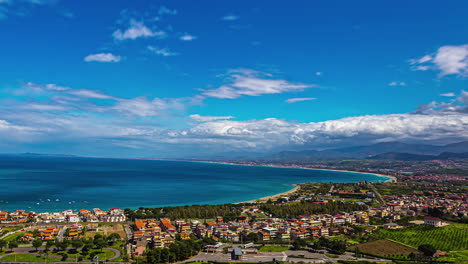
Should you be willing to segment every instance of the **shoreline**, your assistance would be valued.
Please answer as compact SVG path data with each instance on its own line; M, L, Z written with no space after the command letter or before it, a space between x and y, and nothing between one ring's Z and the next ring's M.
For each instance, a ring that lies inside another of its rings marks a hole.
M233 203L231 204L237 204L250 203L265 202L269 200L270 199L279 198L286 195L290 195L296 192L300 189L300 185L298 184L293 184L294 188L288 191L272 195L252 200L245 201Z
M365 174L374 175L380 177L389 178L383 182L388 182L397 181L397 178L395 176L376 173L370 172L364 172L345 170L334 169L318 168L313 168L293 166L279 165L274 165L244 164L229 162L206 161L194 160L187 160L167 159L155 159L153 160L170 161L178 161L189 162L204 163L221 164L225 165L246 166L261 167L284 168L294 169L317 170L326 171L345 172L352 173Z
M315 170L327 171L344 172L352 173L365 174L375 175L381 177L387 178L386 182L390 182L397 181L397 178L394 176L375 173L369 172L362 172L346 170L342 170L321 168L316 168L300 167L292 166L266 165L242 164L230 162L205 161L193 160L182 160L160 159L156 159L154 160L175 161L193 162L200 163L207 163L228 165L241 166L248 166L280 168L298 169ZM251 200L233 203L232 204L252 203L263 202L273 198L279 198L283 196L289 195L294 193L300 189L300 184L293 184L294 188L288 191L259 198Z

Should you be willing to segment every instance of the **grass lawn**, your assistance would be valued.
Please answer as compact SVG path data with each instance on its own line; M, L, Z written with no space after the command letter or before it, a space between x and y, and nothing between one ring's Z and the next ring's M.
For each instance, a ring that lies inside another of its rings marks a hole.
M28 262L41 261L46 261L46 257L45 256L41 256L28 254L13 254L15 255L10 255L0 258L1 263L2 262L4 262L11 261L9 262L20 261ZM61 258L57 258L49 257L48 256L47 261L60 261Z
M28 232L18 232L13 234L12 234L8 236L3 239L4 240L8 242L15 240L19 237L20 237L27 233Z
M115 256L115 253L112 251L108 249L102 249L102 253L100 249L91 249L84 259L90 259L90 254L93 252L97 252L99 257L99 260L104 260ZM50 254L59 255L65 253L67 254L69 259L71 258L75 259L83 255L79 254L82 252L80 251L79 251L76 253L71 253L74 251L57 251L59 252L54 252Z
M283 246L264 246L259 249L259 252L281 252L285 251L289 249L289 247Z
M393 230L379 229L374 232L381 237L397 241L404 244L417 248L420 244L431 244L437 249L444 251L449 251L466 250L468 247L468 225L464 224L454 224L444 227L432 227L424 225L411 227L398 230Z

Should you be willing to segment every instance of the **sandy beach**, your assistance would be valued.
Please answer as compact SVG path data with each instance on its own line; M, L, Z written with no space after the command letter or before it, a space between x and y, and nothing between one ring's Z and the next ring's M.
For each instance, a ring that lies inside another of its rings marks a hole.
M332 169L320 168L313 168L294 166L287 166L273 165L247 164L243 164L228 162L206 161L200 161L192 160L194 161L186 160L182 160L185 161L205 163L223 164L227 165L248 166L270 167L281 168L285 168L302 169L313 170L330 171L343 172L356 173L367 174L376 175L376 176L388 178L385 182L397 181L397 178L395 176L387 175L376 173L368 172L364 172L345 170ZM173 161L177 161L179 160L175 160ZM283 194L278 194L281 195Z
M246 201L235 203L233 204L250 203L261 202L265 202L270 199L278 198L290 195L294 193L300 189L300 186L296 184L293 185L296 186L292 189L286 192L281 193L264 197L253 200Z

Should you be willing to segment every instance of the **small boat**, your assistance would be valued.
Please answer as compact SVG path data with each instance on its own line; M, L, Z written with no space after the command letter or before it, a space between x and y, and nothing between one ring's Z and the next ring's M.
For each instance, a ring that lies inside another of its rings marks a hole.
M47 202L50 202L52 200L48 199L47 198Z
M60 199L56 199L56 202L60 202Z
M40 203L35 203L38 205L40 205Z

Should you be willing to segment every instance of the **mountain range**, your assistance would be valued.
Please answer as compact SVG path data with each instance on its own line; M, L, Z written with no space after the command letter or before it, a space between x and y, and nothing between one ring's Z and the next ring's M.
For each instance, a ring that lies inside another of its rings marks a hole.
M437 159L460 158L468 158L468 140L462 142L454 143L440 146L423 144L410 144L398 142L389 142L381 143L365 146L360 146L322 150L287 151L284 151L263 157L263 159L270 160L285 160L308 159L312 160L323 159L351 158L356 159L393 160L426 160Z

